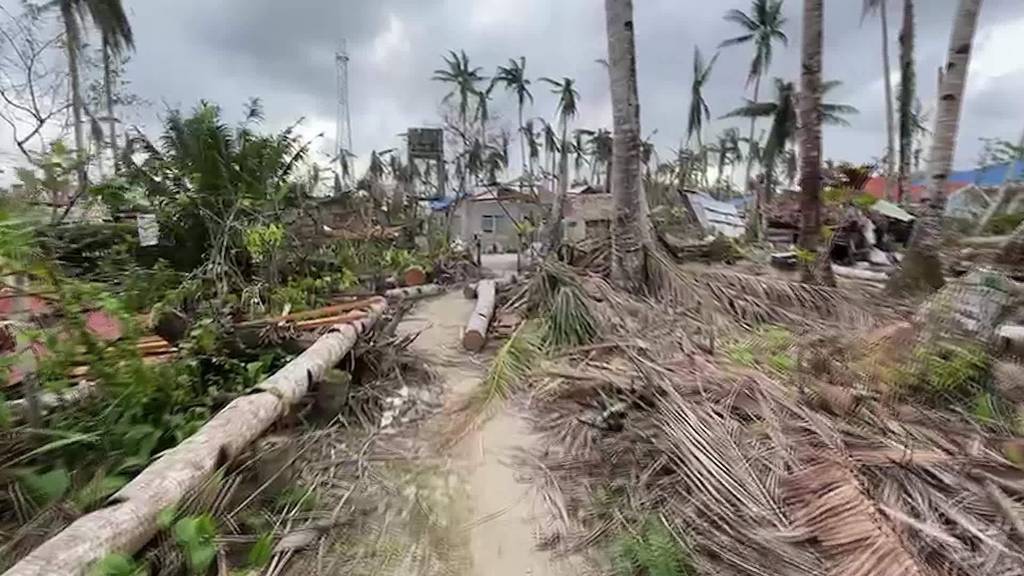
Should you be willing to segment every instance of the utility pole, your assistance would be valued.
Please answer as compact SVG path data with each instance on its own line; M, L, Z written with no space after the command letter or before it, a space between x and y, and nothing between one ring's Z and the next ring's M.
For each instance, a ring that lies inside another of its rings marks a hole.
M337 74L336 142L339 173L348 172L342 168L347 165L349 156L353 150L349 94L349 82L348 65L350 59L347 50L347 41L342 39L338 53L336 52L335 59Z

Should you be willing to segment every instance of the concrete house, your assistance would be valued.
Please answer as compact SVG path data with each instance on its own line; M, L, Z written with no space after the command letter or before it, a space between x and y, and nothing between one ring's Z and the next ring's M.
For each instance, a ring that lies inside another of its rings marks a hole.
M588 185L572 187L568 192L564 222L564 237L567 243L579 242L586 239L606 236L610 235L612 218L614 213L612 195L603 188L598 188Z
M534 196L509 185L496 184L478 187L457 205L451 223L452 236L460 239L467 244L472 244L479 238L483 253L494 253L515 252L519 249L520 230L534 231L540 227L546 214L546 205L538 202ZM533 241L532 233L522 240L528 242Z

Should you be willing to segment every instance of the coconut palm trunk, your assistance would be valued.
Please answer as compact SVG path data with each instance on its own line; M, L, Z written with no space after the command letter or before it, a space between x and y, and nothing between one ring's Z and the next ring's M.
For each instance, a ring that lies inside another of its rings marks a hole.
M747 193L753 192L753 204L748 217L748 229L752 240L759 241L762 237L761 214L763 209L762 204L763 204L762 193L760 189L751 182L754 160L754 155L748 149L748 159L745 172L744 189ZM756 128L756 117L751 117L748 142L750 146L753 146ZM753 102L759 102L759 94L761 77L759 75L754 82Z
M896 148L895 135L895 125L889 48L888 13L887 2L883 1L879 6L881 23L882 39L882 51L884 80L887 136L886 171L886 199L891 200L899 200L894 185Z
M548 253L552 253L558 250L563 238L563 225L562 227L569 182L569 147L567 138L568 128L568 119L564 114L561 120L561 148L558 169L558 183L550 211L548 228L547 249Z
M116 121L114 113L114 100L113 96L114 84L114 78L112 61L113 57L108 36L104 35L102 43L102 52L104 72L104 94L107 113L109 136L114 165L116 170L118 159L118 153L116 127Z
M982 0L960 0L949 44L938 103L930 153L928 157L928 177L927 184L928 206L915 228L903 266L890 283L890 290L908 292L928 292L944 285L941 263L938 256L941 238L941 221L946 202L945 196L948 178L952 167L972 47Z
M823 11L822 0L804 0L802 54L801 91L798 98L799 112L799 138L801 205L801 224L800 247L809 252L816 252L819 242L821 224L820 211L822 135L821 85L823 29L822 30Z
M637 293L645 288L645 248L650 242L647 200L642 188L641 167L641 132L636 70L636 59L632 0L605 0L610 85L613 114L612 172L610 186L613 195L614 217L612 224L612 280L617 286Z
M78 178L76 196L83 196L88 186L87 166L85 161L86 151L82 117L83 105L78 64L80 44L79 31L72 2L65 0L60 3L61 17L64 25L69 74L69 79L72 102L72 116L76 153L76 167Z
M903 21L899 39L900 43L901 75L899 103L899 137L900 141L899 154L899 173L898 182L900 195L899 200L903 201L908 191L913 157L913 106L915 98L916 82L914 55L915 34L914 29L914 5L913 0L903 0Z

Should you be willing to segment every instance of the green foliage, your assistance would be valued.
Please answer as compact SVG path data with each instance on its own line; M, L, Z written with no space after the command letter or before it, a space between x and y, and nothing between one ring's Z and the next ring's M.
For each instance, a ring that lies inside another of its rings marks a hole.
M250 568L261 568L267 565L271 560L273 553L273 535L268 533L261 536L248 552L247 559L247 563Z
M45 507L63 498L71 486L71 476L65 468L57 468L44 473L38 473L33 470L25 470L16 472L18 482L22 489L38 507Z
M473 402L478 410L483 410L510 397L515 387L521 385L528 377L538 362L544 355L544 348L540 333L532 323L526 322L520 326L496 353L487 374L474 395Z
M797 369L797 362L793 349L796 343L793 333L780 326L766 325L758 328L748 337L729 343L724 349L725 356L733 362L744 366L764 369L783 376L790 374Z
M594 341L598 334L598 323L591 306L590 301L579 279L571 269L563 264L555 261L545 261L527 287L527 304L530 312L537 314L542 320L544 342L549 346L556 347L585 345Z
M79 489L72 495L71 499L76 508L83 513L90 511L96 507L123 487L129 480L123 475L107 475L101 471L97 471L93 478L83 487Z
M1024 211L997 215L992 217L986 226L983 232L983 234L1000 236L1012 234L1017 227L1024 221Z
M174 539L181 548L184 553L191 573L197 575L206 574L216 557L218 548L215 540L217 536L217 527L214 518L207 514L187 517L176 522L173 528Z
M145 565L141 565L129 556L118 554L109 554L101 560L89 570L88 576L148 576L150 572Z
M285 240L285 230L279 223L270 223L259 226L254 226L245 231L245 235L244 239L246 248L255 261L260 261L266 260L270 255L281 247Z
M911 360L898 376L898 385L908 393L935 402L967 402L982 394L989 385L991 365L991 359L984 349L976 345L944 342L932 344L921 344L914 349Z
M639 532L620 535L613 545L613 559L616 576L691 576L697 573L688 552L681 545L661 520L651 516L644 523Z

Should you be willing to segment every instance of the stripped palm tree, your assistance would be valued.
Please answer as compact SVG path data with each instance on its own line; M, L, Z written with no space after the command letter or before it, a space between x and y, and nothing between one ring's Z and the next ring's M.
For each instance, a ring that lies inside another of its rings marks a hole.
M531 188L532 189L535 183L534 179L535 167L536 163L540 160L541 149L540 134L535 131L533 118L526 121L520 132L526 147L527 171Z
M447 103L456 98L461 132L460 137L462 144L462 156L466 156L470 144L469 125L469 114L472 101L478 98L479 91L478 86L487 79L481 75L482 68L471 66L464 50L459 53L450 50L448 57L443 58L447 68L435 70L432 79L441 82L453 85L451 91L444 97L443 102ZM461 170L460 175L460 195L466 195L466 170Z
M527 173L527 148L524 130L524 110L527 100L532 104L533 96L529 88L531 82L526 76L526 58L521 56L519 60L509 59L509 66L499 66L491 84L503 84L506 90L515 94L518 107L518 125L520 137L521 157L523 172Z
M891 278L889 290L900 292L929 292L944 285L941 263L938 256L941 237L941 221L945 208L947 182L952 166L962 109L962 104L974 38L982 0L960 0L950 40L940 88L930 153L928 157L927 208L917 223L901 270Z
M561 147L558 176L558 186L554 199L549 217L547 236L547 249L549 253L556 251L562 241L562 223L569 182L569 160L568 125L577 113L577 103L579 95L575 87L575 81L567 76L560 81L545 77L540 80L552 86L552 92L559 97L557 109L561 131Z
M574 181L578 182L583 180L582 175L584 166L590 163L588 157L589 153L586 143L595 133L593 130L585 129L576 129L573 133L573 138L572 149L573 159Z
M134 48L134 36L121 0L55 0L47 5L59 9L64 30L72 103L72 118L77 158L78 186L76 197L82 197L88 189L87 154L83 123L84 101L82 95L79 65L80 53L83 43L85 22L89 19L100 33L103 41L107 104L113 124L112 103L112 72L110 68L110 57Z
M608 186L610 179L613 144L612 133L605 129L600 129L592 134L588 146L592 161L591 160L592 167L591 180L596 184L600 182L603 176L604 186ZM604 169L604 175L599 173L599 169Z
M884 92L886 116L887 146L885 157L886 173L886 198L890 200L896 199L893 187L893 176L896 172L895 165L896 146L895 139L895 127L889 51L888 6L887 0L864 0L863 17L870 13L878 13L880 17L882 45L883 72Z
M543 126L542 135L543 137L546 163L545 168L549 182L549 188L553 193L554 189L556 168L559 153L561 148L556 131L553 125L542 118L539 119Z
M647 199L643 189L640 167L642 150L634 31L633 0L605 0L606 30L608 46L608 65L614 128L613 136L612 179L610 186L613 198L614 216L612 227L612 255L611 278L618 287L640 293L646 288L645 255L652 243Z
M785 47L788 43L788 37L783 30L786 20L782 13L783 0L752 0L750 15L735 8L727 12L724 19L736 24L744 30L741 35L723 41L720 46L724 47L751 43L754 47L754 53L746 82L748 88L753 83L753 94L752 101L758 102L761 79L767 75L771 65L775 43L779 42ZM744 189L750 190L754 154L748 154L748 162L745 176ZM754 208L751 212L751 222L756 224L760 220L759 214L761 210L759 199L755 199ZM750 116L749 141L753 142L756 128L756 117ZM759 238L761 233L759 227L755 225L753 229L755 238Z
M698 147L703 147L703 137L704 121L710 121L710 109L703 95L703 89L708 80L718 56L717 52L709 62L705 62L699 48L695 46L693 58L693 77L691 85L691 100L688 117L687 128L687 144L696 134Z
M916 78L914 56L915 33L914 26L914 5L913 0L903 0L903 21L899 38L901 71L900 86L898 101L899 107L899 139L900 143L899 160L898 191L898 201L902 202L907 191L913 156L914 122L914 109L916 86Z

